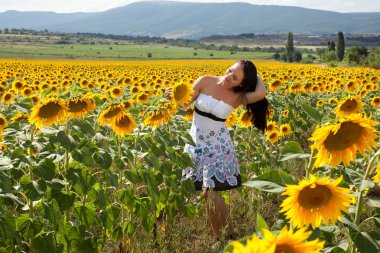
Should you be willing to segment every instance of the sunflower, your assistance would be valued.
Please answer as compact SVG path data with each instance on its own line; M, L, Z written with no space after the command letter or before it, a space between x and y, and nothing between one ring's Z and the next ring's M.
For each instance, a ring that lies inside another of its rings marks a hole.
M266 229L263 229L264 239L269 245L275 245L275 252L282 253L317 253L321 252L324 246L324 242L318 240L318 238L311 241L307 241L312 231L306 231L306 228L302 228L295 231L291 227L289 230L287 226L284 226L278 235L272 234L272 232Z
M287 135L291 133L291 126L288 124L282 124L280 127L280 131L281 135Z
M122 116L125 109L123 104L113 104L103 110L99 116L98 121L100 124L104 126L105 125L111 123L116 120Z
M71 98L67 103L69 117L73 119L80 118L82 118L87 114L93 111L95 107L95 103L94 99L88 98Z
M320 178L316 178L314 175L310 174L310 178L301 180L298 185L287 185L284 192L281 194L288 196L282 203L280 212L284 212L286 216L295 227L306 227L310 225L314 228L320 226L323 220L324 224L327 224L329 220L335 225L336 220L341 218L342 214L341 212L348 212L348 208L352 199L352 195L347 192L351 189L336 186L342 181L343 176L331 182L328 177Z
M109 90L111 91L109 91L112 98L117 98L122 96L123 94L123 89L121 87L117 86L118 87L114 87Z
M16 115L11 118L12 123L18 122L22 120L28 120L30 115L27 113L18 112Z
M328 100L329 104L337 103L338 101L338 99L333 97L334 98L331 98Z
M33 96L33 92L31 88L27 87L25 87L22 91L22 96L25 98L29 98Z
M276 80L274 81L271 83L270 83L269 87L271 91L275 92L281 87L282 83L280 80Z
M266 133L271 133L275 131L277 127L277 123L274 121L269 121L267 122Z
M5 128L7 126L8 122L6 118L1 114L0 115L0 128L1 130Z
M6 105L11 103L13 101L14 93L10 92L12 91L8 91L4 93L2 97L2 103Z
M193 118L194 108L192 107L188 107L190 108L187 108L185 112L187 114L183 115L183 119L188 120L192 120Z
M248 110L247 112L246 110L241 113L240 114L238 118L238 124L242 127L248 127L252 125L251 118L252 120L253 114L251 115L249 115Z
M361 100L358 98L349 96L349 97L339 103L337 107L335 108L335 112L337 116L349 115L351 114L360 112L363 107Z
M15 80L12 84L12 88L18 91L21 91L23 89L24 85L21 81L17 80Z
M380 104L380 96L375 96L377 97L372 98L371 103L370 101L371 105L375 106L379 106Z
M275 142L279 139L280 133L277 131L273 131L267 135L266 138L268 140L273 144Z
M140 93L137 97L137 101L141 103L143 103L149 101L149 97L148 95L144 93Z
M136 124L134 118L129 114L124 112L123 115L114 121L111 122L111 125L115 133L120 136L124 136L130 134L133 130Z
M352 160L356 159L356 154L358 150L365 157L365 149L372 151L372 145L377 146L375 139L379 137L373 126L378 124L378 123L368 118L363 118L358 114L353 114L346 118L340 120L340 123L334 125L330 125L316 129L309 140L316 142L311 146L311 150L320 149L316 155L315 167L319 167L325 164L328 164L335 168L341 161L347 166Z
M375 176L372 177L373 181L379 184L380 184L380 163L379 163L375 171L376 175L375 173Z
M324 101L323 100L319 100L318 102L317 100L317 105L318 107L322 107L324 105Z
M232 241L231 244L233 247L233 252L236 253L264 253L262 252L269 253L275 253L275 246L274 244L270 245L266 240L259 239L256 235L257 234L253 234L252 238L247 240L245 245L238 241Z
M124 109L129 109L133 107L133 103L134 102L125 100L120 103L126 108Z
M287 109L285 109L282 114L283 117L288 117L289 113L289 110Z
M238 116L236 112L234 111L232 112L231 112L226 121L226 126L229 127L236 125L238 120Z
M7 146L3 143L2 144L1 142L0 147L1 152L5 152L7 150Z
M147 126L151 126L155 127L168 122L171 118L172 114L170 109L168 109L164 108L164 109L154 111L149 113L147 117L145 118L144 123Z
M181 107L186 105L192 98L193 90L189 84L181 82L177 84L172 88L172 92L170 95L174 102L176 104Z
M32 108L31 117L30 115L29 121L32 125L34 123L38 127L49 126L53 124L62 124L66 121L67 117L67 106L64 100L52 97L47 99L40 104L36 105Z

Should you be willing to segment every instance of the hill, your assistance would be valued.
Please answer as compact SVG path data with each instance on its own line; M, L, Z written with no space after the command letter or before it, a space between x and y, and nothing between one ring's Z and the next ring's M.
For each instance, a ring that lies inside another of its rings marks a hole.
M244 33L264 34L269 33L281 33L285 32L319 34L334 33L341 31L348 33L371 33L380 34L380 12L366 13L342 13L295 7L267 5L255 5L247 3L198 3L163 1L151 2L145 1L135 3L101 12L87 13L24 12L10 11L0 13L0 29L8 28L45 29L58 32L82 32L142 36L157 36L169 38L191 38L195 39L211 35L234 35Z

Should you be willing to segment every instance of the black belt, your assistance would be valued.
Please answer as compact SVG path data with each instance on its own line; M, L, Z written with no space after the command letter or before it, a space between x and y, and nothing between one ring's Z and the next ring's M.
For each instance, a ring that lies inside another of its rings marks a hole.
M201 111L196 107L194 107L194 111L198 113L198 114L202 116L207 117L216 121L218 121L225 122L226 120L227 119L223 119L216 116L210 113L205 112Z

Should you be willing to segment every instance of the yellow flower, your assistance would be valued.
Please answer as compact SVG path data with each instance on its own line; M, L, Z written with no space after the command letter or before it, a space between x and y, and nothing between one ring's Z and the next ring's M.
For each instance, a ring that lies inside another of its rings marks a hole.
M24 98L28 98L33 96L33 92L31 88L27 87L25 87L22 91L22 95Z
M311 150L320 149L316 155L315 167L319 167L328 164L335 168L341 161L347 166L352 160L356 159L356 154L358 150L363 156L366 156L365 151L366 149L372 151L372 146L379 146L374 140L379 137L376 133L378 132L372 127L378 123L368 118L363 118L358 114L354 114L344 119L340 119L340 123L334 125L330 125L316 129L309 140L316 142L311 146Z
M192 107L190 107L186 109L186 113L183 117L183 119L188 120L188 121L193 119L194 108Z
M170 110L164 108L164 109L154 111L148 114L149 115L145 118L144 123L147 126L151 126L155 127L168 122L171 118L172 115Z
M67 103L69 116L74 119L77 118L81 118L85 116L87 114L93 111L95 107L95 102L93 99L87 98L72 98L74 99L70 99Z
M14 95L11 91L8 91L4 93L2 97L2 101L4 105L5 104L6 105L11 103L13 99Z
M7 146L3 143L1 143L0 145L0 149L3 153L4 152L7 150Z
M374 175L372 179L375 181L373 182L375 182L379 184L380 184L380 165L379 163L375 171L375 174L376 172L375 177Z
M134 102L125 100L120 103L126 108L124 109L129 109L133 107L133 103Z
M280 126L280 131L281 135L287 135L291 133L291 126L288 124L284 124Z
M229 127L236 125L238 118L238 116L236 112L234 111L232 111L226 120L226 126Z
M7 119L1 114L0 115L0 130L4 129L7 125L8 123Z
M275 246L273 243L272 245L268 244L266 240L262 240L258 238L257 238L256 234L254 234L251 239L247 239L246 245L244 245L238 241L232 241L231 243L233 247L233 253L275 253Z
M318 107L322 107L324 105L324 101L323 100L319 100L318 102L317 100L317 105Z
M99 124L105 126L103 125L109 124L116 120L122 116L125 109L123 104L113 104L103 110L99 116L98 120Z
M12 84L12 88L16 90L21 91L23 89L24 85L21 81L16 80L16 82L15 80Z
M306 231L306 228L301 228L295 231L291 227L288 231L288 226L284 226L278 235L272 234L272 232L266 229L263 229L264 239L269 245L275 245L275 253L317 253L321 252L324 246L324 242L318 240L318 238L311 241L307 241L312 231Z
M248 127L252 125L251 118L252 120L253 114L251 115L249 115L248 110L247 112L246 110L241 113L240 114L238 120L238 124L242 127Z
M363 107L361 100L358 98L349 96L349 97L339 103L337 107L334 109L337 116L349 115L351 114L360 112Z
M276 80L272 82L269 86L270 90L274 92L275 92L281 87L282 83L280 80Z
M276 142L279 138L280 134L278 131L274 131L270 133L266 136L266 139L270 141L272 144Z
M172 92L171 95L170 95L174 102L176 104L179 106L183 106L187 104L192 98L193 91L190 85L181 82L177 84L172 88Z
M268 133L268 134L273 132L276 131L277 125L277 123L273 121L268 121L267 124L266 133Z
M112 98L117 98L122 96L123 94L123 89L120 87L114 87L110 90L110 94Z
M129 114L124 112L123 115L114 121L111 122L111 125L115 133L120 136L124 136L130 134L133 130L136 124L134 118Z
M16 115L11 118L12 123L17 122L23 120L27 120L29 119L29 115L28 113L24 113L18 112Z
M287 185L284 192L281 194L288 196L282 203L280 212L284 212L286 216L295 227L306 227L310 225L314 228L320 226L323 220L324 224L327 224L329 220L335 225L336 220L341 218L342 214L341 212L347 212L351 201L352 195L348 194L349 188L344 188L336 186L343 180L342 176L332 182L330 182L328 177L318 179L313 175L311 174L309 179L304 179L300 181L298 185Z
M64 100L52 97L33 107L30 118L29 117L29 122L36 125L36 127L49 126L53 124L62 124L66 122L67 116L67 106Z
M143 103L149 101L149 96L147 94L143 93L142 93L138 95L137 100L138 102Z
M282 116L284 117L288 117L289 113L289 110L287 109L283 111Z
M377 97L372 98L371 103L371 105L375 106L379 106L380 104L380 96L375 96Z

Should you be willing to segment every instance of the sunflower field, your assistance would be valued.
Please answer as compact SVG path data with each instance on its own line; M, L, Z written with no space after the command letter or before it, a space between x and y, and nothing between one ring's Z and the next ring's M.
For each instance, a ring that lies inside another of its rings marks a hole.
M225 71L235 61L228 60L202 61L86 62L3 60L0 64L0 93L1 97L0 128L0 252L195 252L212 252L207 248L187 250L172 246L173 240L185 240L174 233L179 217L190 220L204 215L202 199L194 189L192 181L181 181L182 169L192 165L191 157L182 151L186 143L194 144L189 134L193 112L192 108L185 110L178 109L192 98L191 84L201 75L224 75ZM255 206L263 199L279 204L270 211L265 205L255 209L255 224L247 224L249 230L239 233L241 239L224 243L223 248L215 252L294 252L298 253L321 252L363 252L380 253L380 151L379 146L380 96L379 91L380 71L368 68L332 68L316 65L302 65L271 62L254 62L267 87L267 97L272 107L266 133L262 134L250 125L250 118L243 107L236 108L226 121L238 156L244 185L233 191L245 203L235 208L242 210ZM234 200L230 193L222 193L233 211ZM164 91L172 86L171 98L164 96ZM148 247L143 241L155 242Z

